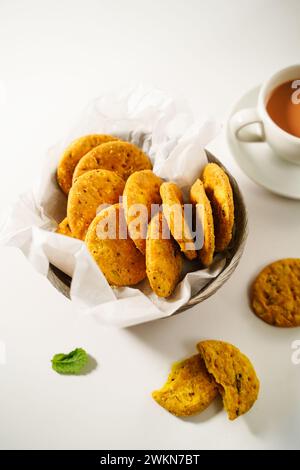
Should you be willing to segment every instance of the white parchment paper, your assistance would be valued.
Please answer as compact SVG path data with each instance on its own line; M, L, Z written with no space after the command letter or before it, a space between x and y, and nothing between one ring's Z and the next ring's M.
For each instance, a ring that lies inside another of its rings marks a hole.
M16 203L10 209L1 231L0 238L1 243L19 248L38 272L47 277L50 262L72 277L71 292L71 301L84 313L93 315L102 323L124 327L171 315L184 304L212 278L219 274L226 260L218 258L209 269L197 270L196 264L187 264L189 270L170 298L166 299L158 298L151 290L147 280L133 288L111 288L82 241L54 233L57 225L66 215L66 198L56 183L56 170L58 161L63 150L74 139L85 134L96 133L106 133L115 135L138 145L150 156L153 164L153 171L164 179L175 181L187 195L187 190L199 175L207 160L204 148L215 136L218 131L218 125L212 120L203 118L196 121L187 106L171 99L159 90L150 90L140 87L126 93L117 94L113 93L100 96L89 105L70 133L47 153L38 186L28 193L20 196Z

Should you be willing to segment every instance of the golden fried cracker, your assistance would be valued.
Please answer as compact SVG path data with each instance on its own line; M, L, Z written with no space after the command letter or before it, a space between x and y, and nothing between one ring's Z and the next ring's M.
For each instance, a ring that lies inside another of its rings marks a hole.
M211 205L206 195L202 181L198 178L193 185L190 190L190 199L192 203L196 206L196 216L202 225L203 235L203 245L199 252L199 257L202 264L206 267L210 266L213 261L214 250L215 248L214 225L213 217L212 212Z
M110 142L103 145L96 147L83 157L78 164L75 170L73 178L73 182L80 176L86 172L95 169L105 169L116 172L125 182L132 173L145 169L152 169L152 165L150 159L138 147L131 143L120 141Z
M128 225L129 234L138 248L144 255L146 250L146 239L148 223L151 218L151 209L154 210L154 205L162 204L159 189L163 181L150 170L142 170L134 173L127 179L123 195L123 203L127 225Z
M182 268L182 258L177 245L171 235L169 238L163 239L164 225L166 222L162 213L157 213L151 220L148 226L146 244L146 269L149 282L153 291L160 297L167 297L171 295L180 279L180 276Z
M88 152L93 148L107 142L111 141L118 140L117 138L109 135L99 134L94 134L92 135L87 135L79 138L73 141L66 149L60 159L57 170L57 180L59 185L65 194L68 194L70 189L72 185L72 180L74 171L76 166L81 158Z
M183 205L183 197L180 189L174 182L166 182L161 185L160 192L163 204L163 212L169 226L171 232L174 238L187 258L191 260L196 258L197 256L192 236L188 225L185 219Z
M75 182L70 191L68 200L67 211L67 215L70 227L72 232L75 237L83 240L90 224L95 217L97 212L102 204L113 204L119 201L119 196L122 195L125 183L116 173L106 170L94 170L84 174Z
M198 354L173 365L166 384L159 390L153 392L152 396L156 402L171 413L177 416L190 416L202 411L213 401L218 394L218 387L213 377L208 373L201 355Z
M300 259L295 258L279 260L265 267L257 277L252 286L251 293L251 301L252 307L256 315L264 321L270 324L280 327L291 327L300 326Z
M135 246L132 240L127 235L127 238L120 238L120 226L122 222L126 230L126 224L122 207L118 203L106 209L102 210L91 223L86 236L85 242L89 251L100 268L109 283L115 286L128 286L137 284L146 277L145 262L145 258ZM112 225L113 238L107 238L106 225Z
M228 414L229 419L232 420L245 413L252 407L257 398L259 390L259 382L252 364L248 358L236 347L226 342L214 340L208 340L197 343L197 348L202 356L208 371L212 375L219 386L219 390L223 399L224 406Z
M232 238L234 222L234 203L232 190L228 176L220 166L214 163L210 163L205 166L202 176L205 191L207 196L210 201L212 207L214 223L215 243L215 250L218 252L224 251L228 246Z

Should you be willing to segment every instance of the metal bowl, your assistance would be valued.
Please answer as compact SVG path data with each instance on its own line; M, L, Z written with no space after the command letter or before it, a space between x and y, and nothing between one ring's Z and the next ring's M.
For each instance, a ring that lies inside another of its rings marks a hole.
M226 263L223 269L217 277L213 278L210 282L200 289L198 293L191 297L188 302L177 310L173 315L182 312L212 296L231 276L238 264L243 252L247 236L247 213L243 198L236 181L216 157L206 150L209 162L214 162L221 166L226 172L230 180L233 192L235 209L235 220L234 235L230 245L226 252ZM56 267L50 264L48 274L48 278L55 288L70 299L70 287L72 279Z

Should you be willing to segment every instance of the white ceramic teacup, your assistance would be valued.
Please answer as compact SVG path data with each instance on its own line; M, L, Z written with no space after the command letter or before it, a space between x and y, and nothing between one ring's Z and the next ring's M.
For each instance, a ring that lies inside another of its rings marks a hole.
M300 64L285 68L276 73L263 84L259 93L257 108L249 108L241 110L232 116L230 123L231 130L239 140L247 140L241 136L240 131L248 125L256 123L260 124L261 128L261 133L254 138L252 136L251 141L265 141L270 145L277 155L286 160L295 164L300 164L300 138L288 133L282 129L272 120L267 111L266 106L272 91L280 85L286 82L300 79Z

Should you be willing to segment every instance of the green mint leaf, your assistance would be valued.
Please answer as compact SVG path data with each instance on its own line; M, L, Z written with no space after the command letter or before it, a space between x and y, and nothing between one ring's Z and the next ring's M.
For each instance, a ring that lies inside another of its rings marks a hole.
M77 348L68 354L59 353L55 355L52 359L52 368L57 372L61 374L79 374L87 363L88 361L88 356L85 350L81 348Z

